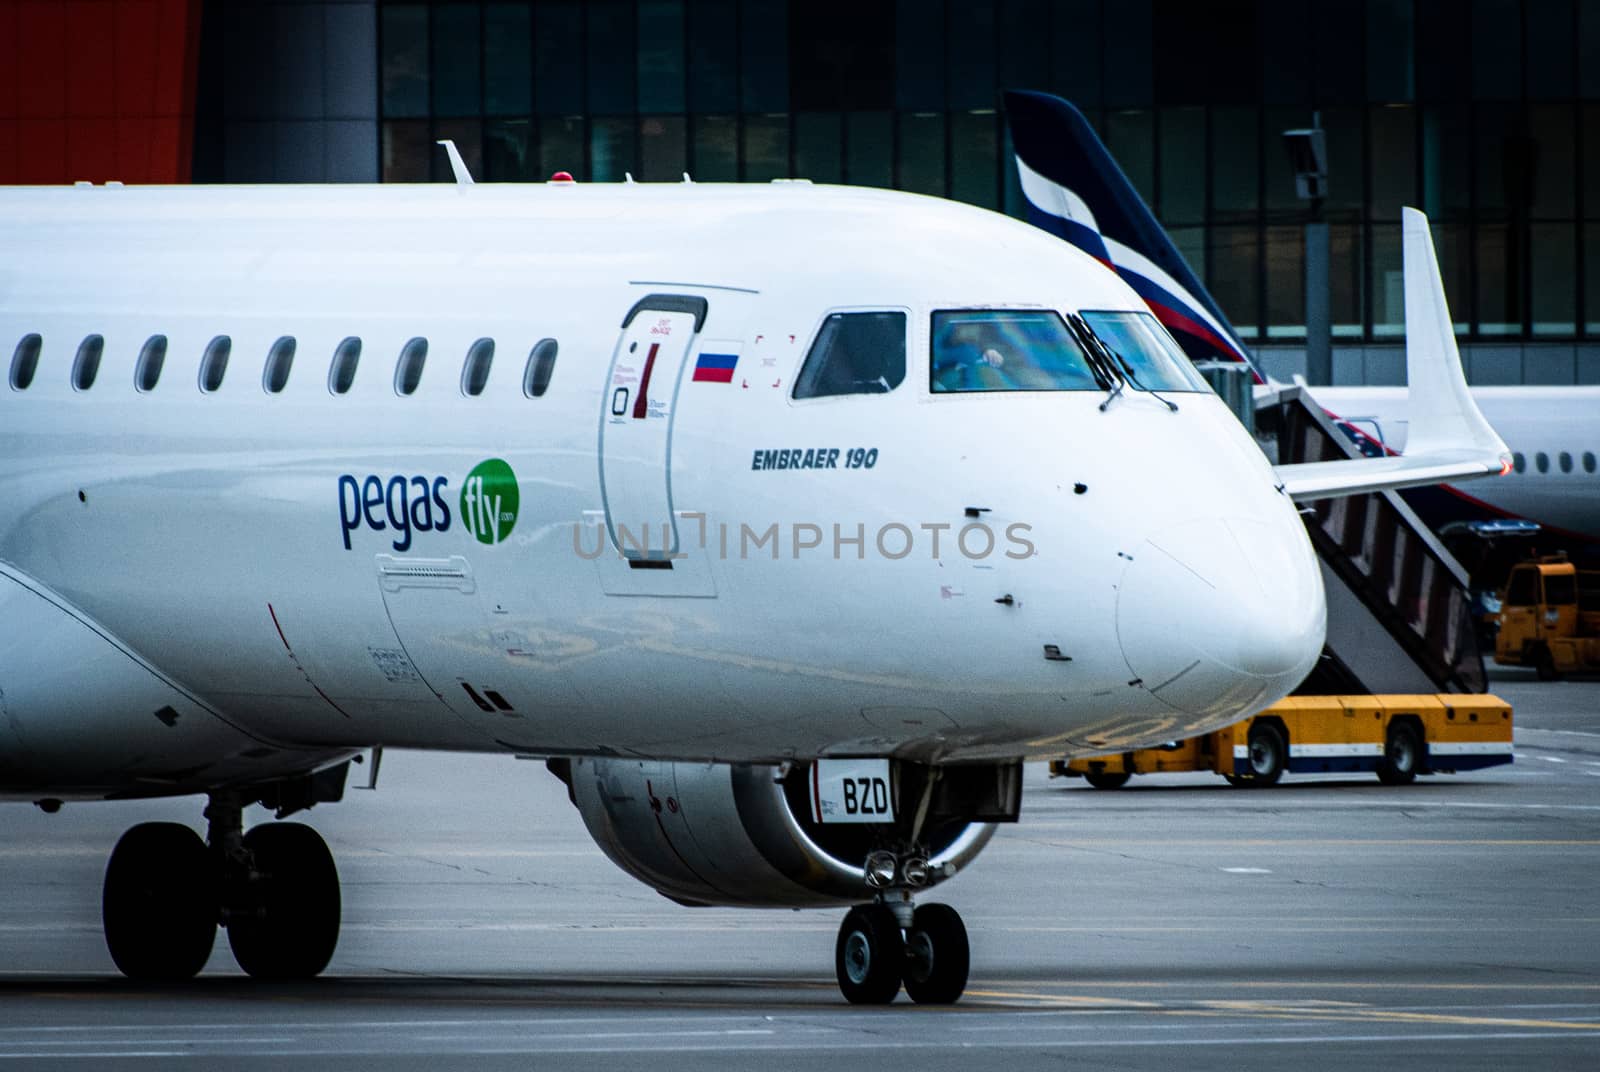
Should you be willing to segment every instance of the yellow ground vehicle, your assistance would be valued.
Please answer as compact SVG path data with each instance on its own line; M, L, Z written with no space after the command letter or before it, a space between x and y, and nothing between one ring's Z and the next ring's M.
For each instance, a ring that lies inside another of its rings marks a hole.
M1495 656L1500 663L1535 666L1541 679L1549 680L1569 671L1600 670L1600 573L1579 570L1562 554L1523 563L1513 568L1502 596Z
M1207 770L1223 775L1236 786L1272 786L1287 771L1305 773L1373 771L1386 784L1407 784L1420 774L1449 773L1513 762L1511 707L1493 695L1438 694L1290 697L1253 717L1214 732L1156 748L1050 762L1051 776L1083 776L1096 788L1119 788L1135 773Z

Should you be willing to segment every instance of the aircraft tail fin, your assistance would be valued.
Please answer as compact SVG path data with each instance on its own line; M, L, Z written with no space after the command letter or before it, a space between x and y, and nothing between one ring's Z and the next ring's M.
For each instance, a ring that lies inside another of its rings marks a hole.
M1078 108L1060 97L1032 91L1006 91L1006 114L1029 221L1087 252L1114 270L1138 293L1194 361L1235 361L1249 364L1259 381L1263 378L1235 331Z
M1415 208L1403 209L1403 238L1409 421L1405 453L1398 456L1277 466L1276 472L1287 494L1298 500L1331 497L1430 484L1503 473L1510 470L1511 455L1503 440L1484 417L1466 384L1427 217Z

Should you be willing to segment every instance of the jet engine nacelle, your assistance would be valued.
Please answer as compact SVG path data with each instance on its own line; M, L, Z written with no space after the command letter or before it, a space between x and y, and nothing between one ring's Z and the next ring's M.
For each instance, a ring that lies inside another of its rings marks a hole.
M684 904L755 907L808 907L859 903L871 895L864 879L865 856L895 832L866 825L819 825L810 821L805 768L603 759L552 761L552 771L563 777L592 837L618 866L667 897ZM918 839L928 852L928 887L966 867L995 833L993 822L933 817L926 821Z

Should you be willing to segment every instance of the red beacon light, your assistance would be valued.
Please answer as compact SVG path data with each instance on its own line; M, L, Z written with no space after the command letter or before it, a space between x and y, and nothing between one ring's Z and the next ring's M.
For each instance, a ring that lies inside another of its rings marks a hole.
M554 173L548 182L552 183L571 184L575 182L574 178L570 172L562 170Z

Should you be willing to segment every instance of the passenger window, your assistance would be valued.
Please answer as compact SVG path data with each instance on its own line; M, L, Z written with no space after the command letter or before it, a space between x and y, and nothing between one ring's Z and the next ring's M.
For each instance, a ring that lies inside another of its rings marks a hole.
M545 338L536 344L530 353L525 371L523 388L526 396L532 398L541 397L547 390L551 379L558 351L558 345L555 339Z
M1566 473L1570 473L1573 468L1573 460L1572 456L1569 452L1563 451L1558 456L1558 462L1561 472Z
M153 390L159 381L168 347L168 340L166 336L157 334L148 338L142 347L135 370L135 389L143 393Z
M296 350L296 339L290 336L284 336L277 339L270 349L263 375L263 386L266 392L272 394L280 393L287 384Z
M411 396L419 386L427 354L428 345L426 339L419 337L414 337L407 342L402 349L396 369L395 378L395 390L399 396Z
M358 337L347 337L338 344L330 368L328 385L331 393L335 395L343 395L352 388L361 353L362 343Z
M1591 474L1595 473L1597 468L1596 455L1592 452L1585 452L1582 456L1582 462L1584 471Z
M1522 452L1513 452L1513 468L1516 473L1521 474L1525 472L1527 467L1526 458Z
M1060 315L1053 311L1013 310L960 310L933 313L931 387L935 393L999 391L1095 391L1100 389L1083 352Z
M480 338L473 343L469 349L463 368L461 384L462 393L469 397L476 397L482 394L486 386L493 359L495 346L494 341L489 338Z
M1539 473L1543 474L1548 472L1549 466L1549 460L1548 455L1544 452L1537 452L1535 456L1535 464Z
M216 392L222 385L231 351L231 337L224 335L220 335L213 338L207 346L201 364L199 380L201 390L207 393Z
M1508 606L1532 606L1537 602L1537 571L1529 568L1519 568L1512 573L1504 603Z
M35 375L42 343L42 337L36 333L31 333L22 337L15 349L10 369L10 385L13 390L19 391L26 390L31 384Z
M833 313L826 318L800 372L793 395L795 399L856 394L887 393L904 381L906 363L906 315L900 312Z
M77 391L84 391L90 389L95 381L103 352L104 343L103 336L96 334L86 336L79 346L73 369L72 384Z

